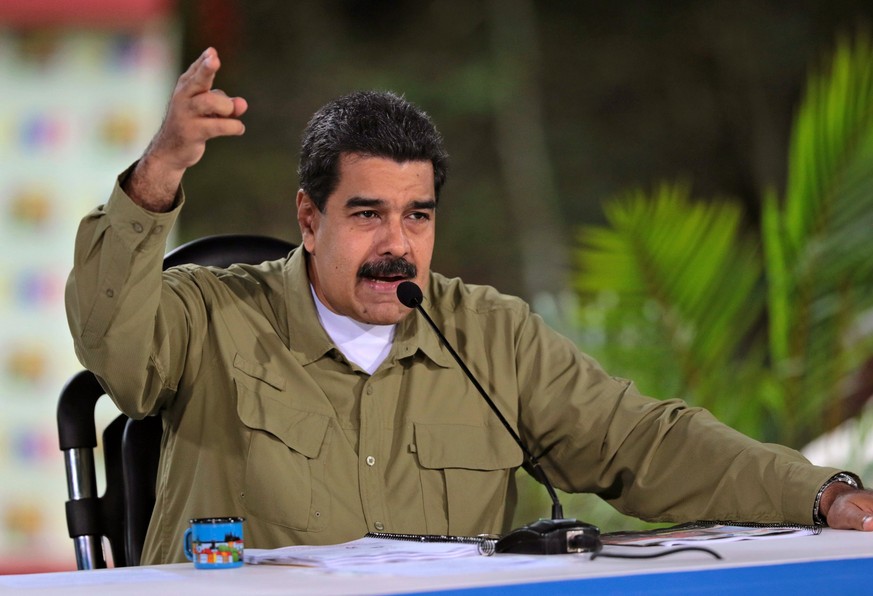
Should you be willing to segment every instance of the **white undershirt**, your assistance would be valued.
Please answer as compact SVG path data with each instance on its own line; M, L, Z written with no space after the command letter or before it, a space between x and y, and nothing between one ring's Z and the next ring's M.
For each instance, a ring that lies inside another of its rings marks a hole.
M345 356L348 360L356 364L371 375L387 357L392 345L396 325L372 325L359 322L345 316L334 313L325 306L316 295L314 288L310 286L320 323L336 346Z

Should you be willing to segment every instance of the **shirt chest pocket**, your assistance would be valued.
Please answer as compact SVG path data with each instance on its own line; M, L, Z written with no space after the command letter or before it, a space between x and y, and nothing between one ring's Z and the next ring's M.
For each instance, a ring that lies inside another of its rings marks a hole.
M328 523L331 500L325 481L325 464L330 436L329 430L330 417L321 413L300 409L291 403L294 398L285 388L285 379L262 366L253 364L237 356L234 362L233 374L237 397L237 408L240 419L250 430L249 446L245 466L243 504L249 514L263 521L296 530L316 532L324 529Z
M418 457L428 528L458 535L473 535L483 533L500 533L512 512L515 496L510 481L515 471L522 463L522 452L502 426L474 426L459 424L436 424L416 423L414 427L416 452Z

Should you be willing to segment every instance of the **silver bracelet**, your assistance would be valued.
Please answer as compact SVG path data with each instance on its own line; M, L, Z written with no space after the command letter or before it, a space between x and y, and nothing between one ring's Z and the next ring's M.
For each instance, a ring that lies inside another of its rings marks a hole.
M813 521L816 526L827 526L826 517L822 515L820 509L820 503L823 495L830 486L836 483L844 483L851 486L856 489L861 488L858 479L848 473L842 472L833 476L824 483L819 490L815 498L813 512Z

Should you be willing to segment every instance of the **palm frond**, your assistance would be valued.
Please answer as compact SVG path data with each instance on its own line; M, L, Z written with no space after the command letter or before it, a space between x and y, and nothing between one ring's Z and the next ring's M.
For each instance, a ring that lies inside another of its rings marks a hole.
M771 356L777 373L781 376L786 398L793 402L789 410L796 413L792 425L812 427L821 424L821 411L839 403L841 383L859 362L864 344L845 341L859 314L873 307L873 184L873 49L868 38L861 36L853 43L841 41L828 70L811 76L794 127L790 148L786 194L781 211L770 196L765 203L764 247L768 256L770 331Z
M831 291L846 280L869 283L869 277L864 275L873 264L873 257L861 258L857 249L866 242L873 211L873 47L865 36L853 45L844 41L839 44L828 73L810 76L805 97L797 116L790 148L788 177L782 218L786 261L792 267L797 286L807 285L818 293Z
M689 395L697 393L697 402L707 400L704 389L725 361L735 356L762 315L761 274L760 256L755 242L743 234L742 210L737 204L726 202L693 202L687 186L664 184L649 196L638 190L606 204L605 212L610 226L584 228L580 235L581 248L577 253L578 274L575 287L584 294L611 292L620 297L622 319L656 326L661 345L677 368L681 383L680 390Z
M862 35L854 43L840 42L826 71L811 76L793 128L785 197L781 200L772 189L763 194L760 244L744 235L741 210L735 203L691 201L688 185L664 185L650 193L635 190L604 204L609 226L583 229L578 240L576 289L590 299L587 322L601 325L600 351L626 367L618 373L675 388L680 396L713 409L725 420L758 437L796 445L836 422L848 375L873 353L872 333L857 331L873 309L873 45ZM766 321L767 334L757 333L756 324ZM620 351L631 355L622 361Z
M791 254L800 254L808 239L822 232L836 213L835 208L840 202L839 186L852 170L852 166L863 152L873 120L873 52L868 38L862 36L853 44L844 40L838 45L828 72L811 76L808 82L805 97L796 119L789 151L789 162L784 213L786 239Z

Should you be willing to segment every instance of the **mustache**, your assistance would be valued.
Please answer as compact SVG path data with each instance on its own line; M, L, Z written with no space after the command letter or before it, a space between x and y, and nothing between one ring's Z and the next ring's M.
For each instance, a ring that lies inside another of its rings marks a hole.
M417 274L417 269L415 265L407 261L402 258L391 258L368 262L363 264L359 269L358 274L358 278L384 278L393 277L414 278Z

